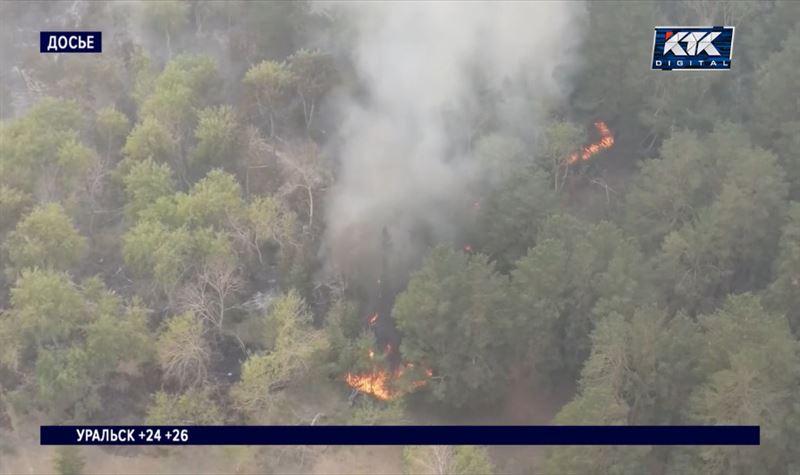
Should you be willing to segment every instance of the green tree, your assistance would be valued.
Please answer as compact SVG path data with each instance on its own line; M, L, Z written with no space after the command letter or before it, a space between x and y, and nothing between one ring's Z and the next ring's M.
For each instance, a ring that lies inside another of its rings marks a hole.
M166 43L168 55L172 57L172 38L177 35L182 27L188 23L188 15L190 4L181 0L163 0L165 1L150 2L143 4L143 10L146 20L152 27L157 32L164 35Z
M334 302L325 318L326 324L325 328L330 344L331 353L330 360L334 362L334 371L338 373L363 369L355 367L362 361L364 354L374 347L374 335L366 334L364 330L363 318L359 311L357 301L341 298Z
M629 317L614 313L599 321L592 334L592 351L581 372L578 395L556 415L555 423L573 425L597 424L602 425L644 425L681 424L680 416L691 392L705 374L698 368L703 340L697 325L685 316L680 314L670 319L665 311L652 307L643 307L632 312ZM642 466L663 456L663 452L644 447L599 446L595 447L559 447L548 451L544 473L639 473Z
M504 359L508 354L506 342L511 333L513 320L507 301L507 279L497 274L485 256L467 254L441 246L434 249L424 262L421 269L412 275L406 290L397 297L392 314L403 336L402 352L405 358L433 371L437 378L428 385L435 399L457 407L496 397L501 393L506 373Z
M11 272L16 273L23 268L35 266L60 270L68 270L78 264L86 248L86 239L78 233L70 219L59 204L52 203L35 208L19 222L15 230L10 233L4 246L8 254Z
M154 283L165 290L173 290L179 283L180 278L192 264L193 248L193 237L190 231L185 227L172 230L160 222L152 220L141 220L123 236L123 257L126 265L137 276L145 278L154 278Z
M757 71L768 57L780 49L797 26L797 19L800 14L800 6L796 2L786 1L779 1L774 3L752 2L734 2L723 4L729 8L745 9L755 7L747 21L741 22L743 31L751 39L745 44L738 44L736 55L738 64L742 64L750 72ZM726 24L739 24L726 20Z
M121 147L125 144L125 139L130 131L131 124L128 118L121 112L111 107L107 107L98 111L95 120L95 143L98 151L102 151L107 158L114 156L119 152Z
M378 401L371 398L361 398L354 409L350 418L346 423L349 425L368 426L383 425L400 425L407 424L408 420L405 414L405 409L406 405L402 399L395 399L387 402L383 401Z
M250 68L245 75L243 81L252 93L257 109L258 116L266 119L270 137L275 135L275 122L285 111L295 79L287 64L273 61L263 61Z
M207 56L183 54L170 61L156 78L143 84L140 92L141 104L139 115L142 120L129 136L123 152L126 158L140 160L150 157L159 162L169 162L180 179L188 182L188 152L191 139L197 123L197 111L217 101L217 93L221 83L214 61Z
M244 133L232 107L228 106L221 106L204 109L198 112L198 124L195 130L196 145L190 156L190 163L194 175L204 176L212 168L222 168L230 172L235 172L240 159L244 150Z
M323 332L312 327L312 317L302 298L293 290L273 302L266 316L265 329L262 345L266 350L250 356L243 365L241 380L231 389L231 395L237 408L254 420L274 421L291 401L284 389L299 383L313 371L314 359L325 353L328 348L328 340Z
M3 343L0 365L13 369L26 376L23 383L13 390L26 407L42 409L51 417L82 420L103 408L102 394L108 394L112 374L124 375L123 367L135 369L152 357L151 338L147 329L144 310L135 305L127 305L109 290L97 279L89 279L79 286L73 283L65 273L36 269L23 271L11 291L11 308L0 317L0 339Z
M635 413L641 411L641 405L652 405L651 397L658 392L647 384L655 384L657 351L654 347L665 318L652 310L636 313L644 316L644 324L648 327L642 335L634 335L632 325L626 321L622 315L613 314L600 321L592 334L593 345L591 354L582 371L578 395L560 411L555 420L555 424L582 425L590 424L607 425L625 425L637 423ZM633 447L603 446L582 448L572 447L561 447L548 450L544 473L562 474L595 473L636 473L643 466L651 449L647 447ZM645 336L645 340L636 340L634 336ZM647 417L642 417L638 422L643 424Z
M50 270L33 269L22 271L11 291L10 299L11 307L4 315L3 325L9 333L13 334L17 344L4 350L8 351L15 346L22 352L51 345L62 346L68 343L74 335L80 325L90 319L85 302L77 288L67 275ZM17 354L7 354L6 359L8 363L20 361Z
M549 125L546 130L544 136L544 144L541 158L543 167L547 170L551 177L553 184L553 189L556 193L563 187L569 170L567 162L572 153L580 153L582 145L586 142L586 134L577 126L569 122L556 122Z
M197 387L206 381L211 354L211 349L201 320L189 312L166 320L165 327L158 339L158 359L164 374L164 379L177 381L182 387Z
M299 235L300 231L297 215L289 209L283 201L274 196L258 196L248 204L246 211L247 228L252 234L251 239L257 250L263 245L276 245L288 252L292 248L300 245Z
M758 137L778 155L781 164L787 171L793 198L800 199L800 162L798 155L800 148L800 116L797 103L789 99L800 86L800 80L794 72L800 65L800 24L786 37L781 50L770 55L768 59L761 64L755 86L753 105L753 125Z
M774 262L774 272L775 278L768 290L767 299L772 309L785 313L795 334L800 338L800 203L792 203L788 216L788 220L783 228L779 246L780 251Z
M404 473L413 474L440 475L490 475L494 473L494 467L486 449L479 446L409 446L404 448L403 455Z
M152 403L148 408L145 423L149 425L221 425L225 419L223 410L214 398L208 388L190 388L185 393L173 394L162 391L157 392L153 397Z
M649 62L649 50L638 45L652 43L652 25L662 24L659 4L647 2L632 4L625 2L605 2L589 4L588 26L582 50L587 60L583 66L573 101L575 108L609 122L632 121L625 116L640 107L643 97L650 92L650 71L640 66ZM616 51L615 55L609 55L607 51Z
M534 243L542 222L555 206L555 197L550 187L547 175L535 165L530 157L526 157L523 143L517 139L496 135L490 135L477 142L475 154L483 171L482 196L472 204L475 217L475 238L472 243L474 248L486 254L497 263L499 271L508 271L512 263L524 254Z
M673 470L686 471L687 465L698 472L715 474L785 473L800 460L796 446L791 442L797 438L800 412L794 396L800 388L800 343L794 339L784 316L771 314L764 310L756 296L746 294L730 297L719 311L700 319L706 343L702 360L711 377L695 388L686 411L689 423L759 425L761 429L761 443L755 447L705 447L688 450L691 455L682 459L677 457Z
M70 418L70 413L75 420L80 420L90 416L92 412L101 408L101 403L91 383L91 376L89 368L92 356L82 349L76 346L72 346L64 349L51 348L40 350L36 360L34 372L35 382L35 397L38 404L50 414Z
M719 189L721 170L720 160L727 159L723 154L731 149L727 147L718 154L712 146L706 147L696 133L687 131L676 131L671 137L663 142L660 152L660 158L645 161L638 176L626 198L627 227L637 235L646 250L658 248L666 235L694 219L699 209L705 206ZM730 147L740 150L747 146L747 140L740 134L729 134L722 132L719 140L714 140L714 145L724 145L726 139L730 139Z
M21 217L29 212L32 203L32 197L27 193L21 190L4 185L0 185L0 235L13 228Z
M657 258L659 279L663 279L660 287L665 289L665 297L675 305L681 305L692 311L709 308L729 293L757 289L767 281L773 259L777 251L777 244L786 206L785 202L787 190L783 171L772 154L762 149L742 150L745 156L728 156L729 164L713 202L705 208L698 209L692 221L667 235Z
M52 98L44 98L35 104L25 115L11 121L0 123L0 184L13 187L29 193L36 193L37 199L57 199L73 197L82 188L82 181L92 164L92 154L78 141L84 116L75 102Z
M646 461L651 448L646 446L589 446L585 447L566 446L551 449L547 452L542 473L555 475L608 474L619 475L641 473L643 467L647 466ZM580 396L563 408L554 420L555 425L628 425L627 416L629 409L624 401L617 400L607 385L596 387L587 387Z
M232 235L242 232L240 228L246 214L239 185L234 177L219 170L213 170L187 193L179 193L159 197L138 212L138 219L134 225L123 237L123 255L126 265L140 277L154 277L158 288L170 295L180 283L189 280L208 265L219 260L235 259ZM153 181L140 188L149 197L151 184L157 184L155 191L159 193L165 189L166 170L148 166L140 169L144 182Z
M566 215L556 215L546 222L537 240L537 245L518 261L512 275L512 300L517 318L515 335L530 369L542 376L552 376L577 373L590 351L590 334L597 320L614 311L625 315L639 302L647 299L647 290L643 284L644 278L642 256L633 240L625 237L617 227L605 221L592 226Z
M143 121L136 125L129 135L123 148L122 152L126 159L137 161L143 161L147 159L151 159L159 163L174 163L178 154L178 146L176 140L168 130L156 119L151 117L147 117Z
M305 29L317 24L310 20L314 17L308 14L310 5L292 2L244 2L237 5L238 9L234 10L229 7L225 10L238 19L237 26L231 33L231 49L237 57L246 58L248 65L266 58L280 58L288 56L298 47L297 43Z
M143 101L140 112L140 117L153 117L163 124L182 141L193 131L196 123L196 111L215 102L217 93L221 84L216 65L210 57L202 55L182 54L169 62L155 80L151 92Z
M234 176L219 170L212 170L207 176L195 184L188 194L176 194L176 204L178 217L186 224L192 226L206 226L218 229L223 229L228 226L229 222L239 218L244 211L244 205L241 195L240 185Z
M172 195L175 187L169 166L165 164L158 164L150 158L148 158L133 165L123 179L128 200L125 206L129 219L135 219L139 212L143 210L160 198Z
M80 452L80 448L75 446L62 446L57 447L55 456L53 460L53 465L56 472L60 475L82 475L85 465L85 461Z
M127 69L132 79L132 83L130 94L136 105L141 106L145 100L153 90L155 86L155 79L157 75L153 65L152 59L146 49L140 46L134 46L126 63Z
M720 75L683 75L675 77L669 77L662 75L655 75L653 82L650 86L654 92L643 95L644 103L638 113L639 121L648 128L652 137L651 144L662 138L669 136L673 127L680 127L695 131L710 130L712 126L722 114L722 110L713 91L721 89L728 84L728 77ZM702 103L702 107L696 106Z
M337 78L337 72L331 56L316 50L301 49L293 53L288 59L288 65L296 80L296 88L302 105L306 131L310 131L312 122L319 102L322 98L333 86Z

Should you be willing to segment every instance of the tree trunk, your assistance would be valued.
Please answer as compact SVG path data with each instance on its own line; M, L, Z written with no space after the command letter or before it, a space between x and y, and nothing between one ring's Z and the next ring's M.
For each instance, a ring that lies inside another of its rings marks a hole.
M311 228L313 224L314 203L313 194L311 187L307 186L306 188L308 196L309 202L309 228Z
M269 115L270 134L270 138L273 138L274 136L274 118L272 112L270 112Z

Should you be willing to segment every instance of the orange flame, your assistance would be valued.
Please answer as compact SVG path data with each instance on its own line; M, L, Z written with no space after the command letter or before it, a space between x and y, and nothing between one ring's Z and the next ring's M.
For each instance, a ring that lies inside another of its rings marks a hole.
M466 244L463 246L463 250L468 253L472 253L473 252L473 248L471 244Z
M372 372L359 374L347 373L344 378L346 383L351 387L363 393L370 394L381 400L390 400L401 394L398 391L392 388L392 382L403 375L406 369L410 369L414 368L414 363L408 363L393 372L383 369L373 369ZM428 383L426 379L411 382L411 391ZM426 369L424 372L428 378L432 377L433 373L430 369ZM371 361L374 357L374 351L370 350L369 355ZM387 345L386 351L387 355L392 349L391 345Z
M345 380L348 385L357 390L364 393L371 394L381 400L388 400L392 398L393 394L389 387L390 375L385 370L364 374L355 374L349 373L345 376Z
M368 322L369 324L369 326L371 326L375 325L377 321L379 316L378 313L375 313L375 314L371 316Z
M584 147L581 154L575 153L571 154L566 161L566 164L572 164L580 160L586 161L601 151L611 148L614 144L615 138L604 121L599 121L594 123L595 128L599 132L601 139L597 142L588 145Z

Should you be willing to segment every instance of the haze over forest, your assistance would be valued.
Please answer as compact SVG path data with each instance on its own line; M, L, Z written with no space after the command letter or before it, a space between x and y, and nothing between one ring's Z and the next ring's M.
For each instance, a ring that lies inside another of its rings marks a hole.
M800 2L686 0L678 2L316 2L171 0L111 2L0 2L0 473L128 473L689 474L800 474ZM39 424L236 424L366 424L761 425L760 447L316 447L54 448L38 446ZM670 72L650 70L654 25L732 25L737 33L730 72ZM39 31L103 31L101 54L40 54Z

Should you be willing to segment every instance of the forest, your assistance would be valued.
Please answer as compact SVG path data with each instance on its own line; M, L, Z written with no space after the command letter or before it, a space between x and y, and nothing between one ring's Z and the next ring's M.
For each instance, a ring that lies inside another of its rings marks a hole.
M0 2L0 473L88 473L643 474L800 474L800 1L523 2L327 2L174 0L115 2ZM50 448L38 446L39 424L100 424L378 425L382 424L761 425L761 445L749 447L692 446L486 447L473 446L329 447ZM731 25L737 29L730 72L686 72L650 70L654 25ZM103 31L103 52L98 54L41 54L38 42L43 31Z

